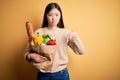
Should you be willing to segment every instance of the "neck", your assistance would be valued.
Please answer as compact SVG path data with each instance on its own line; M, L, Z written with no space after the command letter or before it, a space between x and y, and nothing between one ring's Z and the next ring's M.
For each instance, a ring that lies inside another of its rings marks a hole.
M57 26L48 26L48 29L51 30L57 29Z

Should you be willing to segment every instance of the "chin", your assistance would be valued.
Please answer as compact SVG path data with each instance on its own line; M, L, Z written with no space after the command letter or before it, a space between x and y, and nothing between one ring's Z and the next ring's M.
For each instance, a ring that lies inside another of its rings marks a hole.
M51 24L51 26L57 26L57 24Z

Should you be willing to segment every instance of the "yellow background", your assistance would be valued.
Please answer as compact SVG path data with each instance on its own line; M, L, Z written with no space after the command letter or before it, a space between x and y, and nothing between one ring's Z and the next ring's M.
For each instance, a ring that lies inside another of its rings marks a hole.
M50 2L56 2L60 5L62 9L65 26L70 29L77 32L80 36L82 41L83 41L85 49L85 54L81 56L80 55L76 55L71 51L73 50L69 49L69 62L68 67L71 79L72 80L120 80L120 59L119 61L120 55L120 0L0 0L0 80L35 80L37 70L30 64L25 61L23 57L24 53L23 53L27 43L28 39L25 27L25 22L29 20L30 22L31 20L35 29L36 29L41 26L45 6Z

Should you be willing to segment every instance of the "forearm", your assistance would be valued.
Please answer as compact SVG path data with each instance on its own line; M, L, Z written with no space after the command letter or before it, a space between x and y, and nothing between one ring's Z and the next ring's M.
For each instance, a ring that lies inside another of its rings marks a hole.
M80 55L84 54L84 47L82 42L78 34L73 32L74 33L70 33L72 34L68 37L70 37L69 40L68 44L73 50L76 54L82 54Z

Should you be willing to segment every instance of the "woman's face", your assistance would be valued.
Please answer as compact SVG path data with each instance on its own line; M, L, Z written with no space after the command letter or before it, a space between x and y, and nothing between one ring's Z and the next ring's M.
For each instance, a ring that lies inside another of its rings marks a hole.
M57 25L59 22L61 15L59 10L55 8L53 8L53 10L52 8L48 14L47 13L48 26L57 26Z

